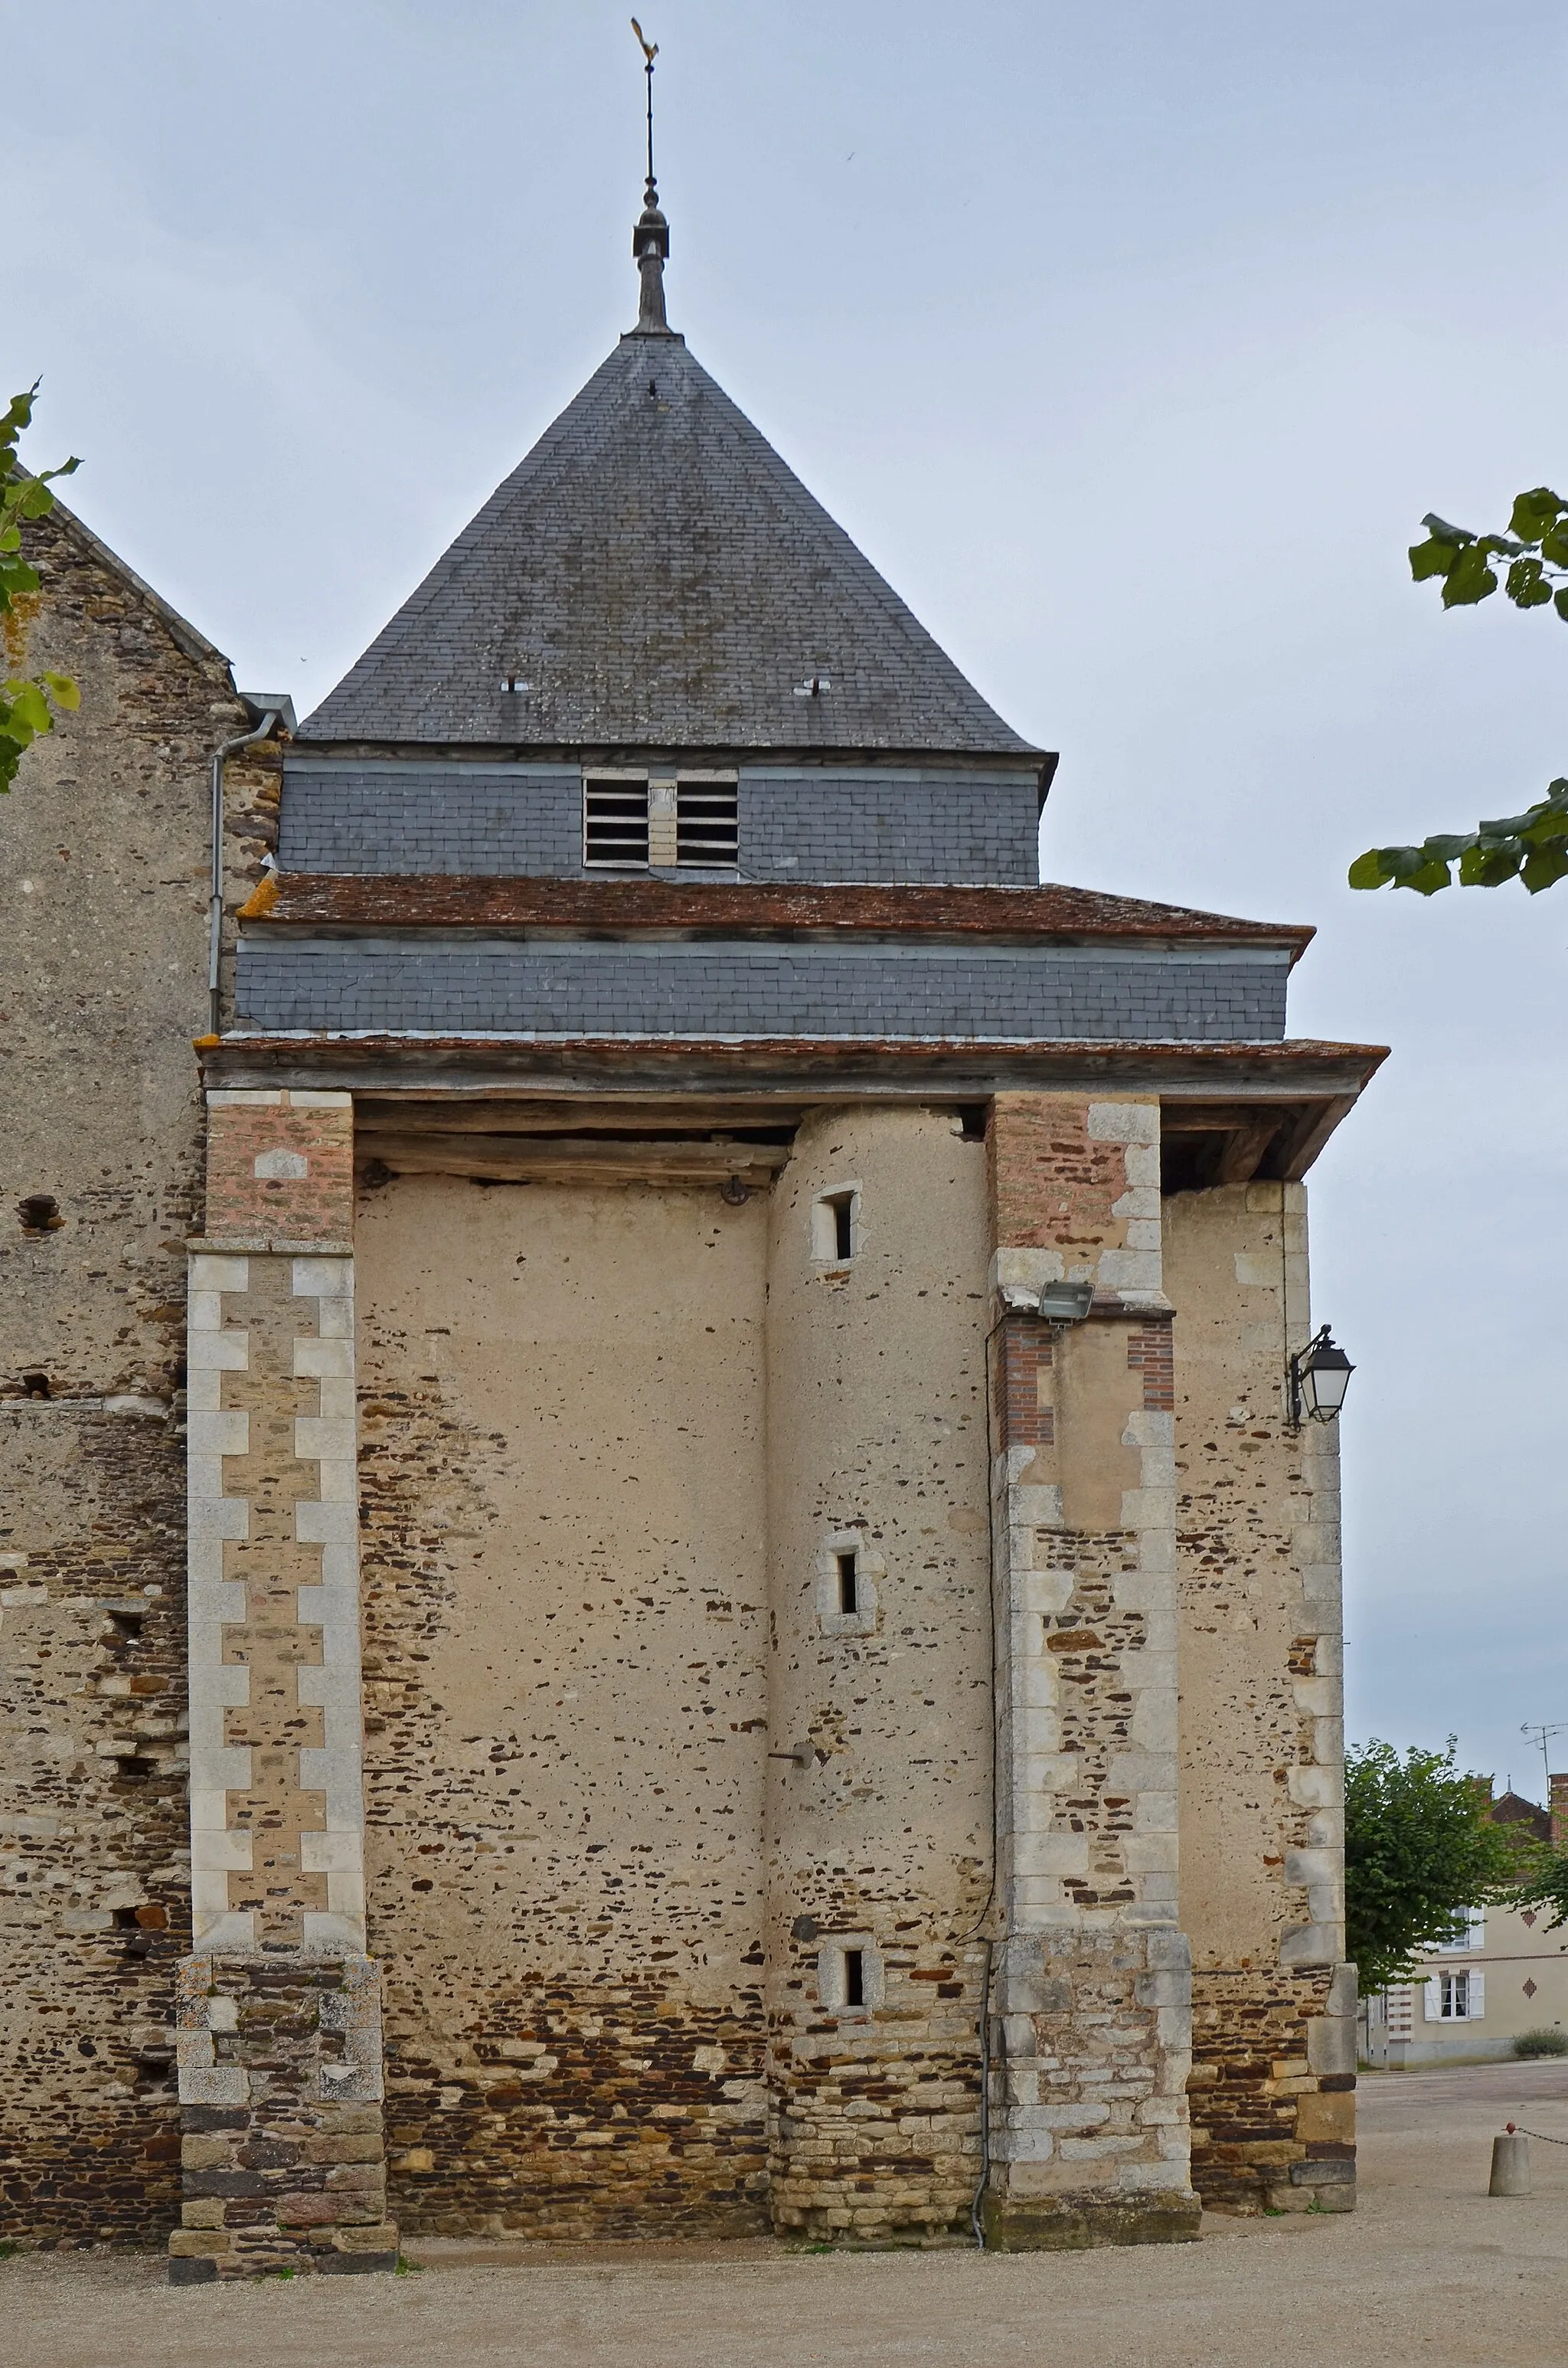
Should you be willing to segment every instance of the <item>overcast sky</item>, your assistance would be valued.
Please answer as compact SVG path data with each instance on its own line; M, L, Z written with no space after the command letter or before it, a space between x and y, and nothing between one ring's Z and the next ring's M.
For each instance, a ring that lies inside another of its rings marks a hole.
M1062 757L1042 837L1046 877L1319 927L1292 993L1292 1032L1392 1043L1395 1056L1314 1170L1315 1300L1358 1365L1345 1419L1351 1735L1433 1743L1456 1731L1466 1764L1540 1791L1522 1721L1568 1722L1564 1375L1568 1216L1562 1053L1568 882L1549 894L1353 895L1343 873L1360 848L1517 809L1568 767L1568 627L1504 607L1445 618L1403 560L1426 509L1486 526L1520 487L1568 479L1563 10L1542 0L645 0L658 66L660 185L672 224L671 321L1013 724ZM60 0L0 4L0 34L37 96L7 127L8 386L45 377L31 461L84 454L70 497L95 529L233 657L240 684L318 700L635 315L629 231L641 199L641 74L622 0Z

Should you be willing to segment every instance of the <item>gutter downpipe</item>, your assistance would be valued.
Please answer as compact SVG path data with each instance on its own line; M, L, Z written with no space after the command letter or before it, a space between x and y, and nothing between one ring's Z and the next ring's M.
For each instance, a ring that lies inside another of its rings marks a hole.
M223 771L226 759L244 747L269 739L280 718L281 710L268 707L256 728L222 743L212 754L210 780L210 824L211 860L210 903L210 938L208 984L210 1003L209 1033L220 1035L220 973L222 897Z

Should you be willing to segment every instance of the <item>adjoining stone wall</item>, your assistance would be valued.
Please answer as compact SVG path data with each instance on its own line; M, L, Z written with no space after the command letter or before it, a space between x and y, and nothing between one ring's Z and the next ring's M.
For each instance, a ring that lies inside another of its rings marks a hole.
M39 2245L156 2241L177 2213L179 2131L174 2079L174 1970L188 1939L184 1660L183 1437L170 1417L11 1399L0 1411L0 1924L7 1975L0 1991L0 2237Z
M6 1975L0 2004L0 2237L36 2243L158 2240L177 2209L177 2109L172 2079L175 1967L188 1941L185 1706L183 1432L185 1239L200 1207L201 1114L189 1040L205 1027L209 751L245 724L224 659L163 607L62 509L27 529L27 550L43 577L28 660L75 677L83 707L29 750L0 812L0 1933Z
M413 2229L566 2237L755 2234L767 2226L762 2006L762 1793L766 1738L763 1372L766 1198L730 1208L714 1190L580 1185L492 1189L437 1177L404 1178L366 1193L359 1225L370 1945L387 1964L389 2165L399 2219Z
M774 2225L781 2229L850 2242L929 2242L967 2235L978 2175L979 2040L992 1862L984 1345L988 1244L984 1153L946 1111L846 1109L809 1114L773 1194L768 1274L769 1749L803 1755L768 1764L768 1980ZM817 1203L851 1194L851 1253L843 1259ZM858 1611L841 1612L835 1557L855 1552ZM854 2003L841 1976L846 1948L859 1951L863 1997Z
M1176 1314L1176 1446L1182 1641L1181 1786L1183 1916L1194 1947L1193 2171L1206 2204L1225 2210L1349 2209L1354 2200L1355 1973L1343 1964L1343 1749L1336 1427L1288 1424L1286 1356L1310 1338L1304 1193L1301 1186L1258 1183L1171 1196L1165 1205L1165 1274Z

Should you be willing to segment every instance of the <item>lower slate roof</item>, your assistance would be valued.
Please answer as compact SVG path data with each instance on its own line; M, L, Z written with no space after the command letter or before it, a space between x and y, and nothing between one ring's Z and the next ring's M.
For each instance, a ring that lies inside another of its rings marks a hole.
M841 748L1039 757L983 699L861 552L675 335L628 335L460 535L303 729L305 742L773 749Z

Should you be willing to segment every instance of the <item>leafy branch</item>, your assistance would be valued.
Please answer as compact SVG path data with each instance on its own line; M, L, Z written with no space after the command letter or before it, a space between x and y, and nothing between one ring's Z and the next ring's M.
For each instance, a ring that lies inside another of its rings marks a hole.
M1346 1754L1346 1879L1347 1953L1358 1964L1362 1995L1412 1977L1424 1952L1446 1941L1464 1911L1495 1901L1519 1902L1540 1895L1540 1848L1521 1828L1493 1822L1488 1785L1457 1768L1453 1737L1442 1753L1412 1748L1403 1756L1379 1739Z
M1440 581L1443 609L1477 605L1499 590L1499 568L1506 563L1500 587L1521 610L1551 606L1568 623L1568 502L1546 486L1516 496L1506 534L1476 534L1429 513L1423 521L1428 536L1408 552L1415 581ZM1464 834L1435 834L1417 845L1369 849L1349 867L1348 882L1355 889L1374 889L1389 883L1428 896L1454 883L1455 866L1460 885L1495 887L1517 876L1529 894L1538 894L1568 873L1568 779L1551 782L1547 797L1516 816L1483 822Z
M59 468L32 474L21 469L16 455L19 435L29 426L38 381L28 390L14 397L0 421L0 628L12 672L0 685L0 793L8 792L27 747L54 728L55 711L73 712L80 706L80 692L72 677L45 669L31 677L25 672L28 630L37 610L40 578L21 554L23 523L44 517L55 505L50 481L73 473L81 463L73 456Z

